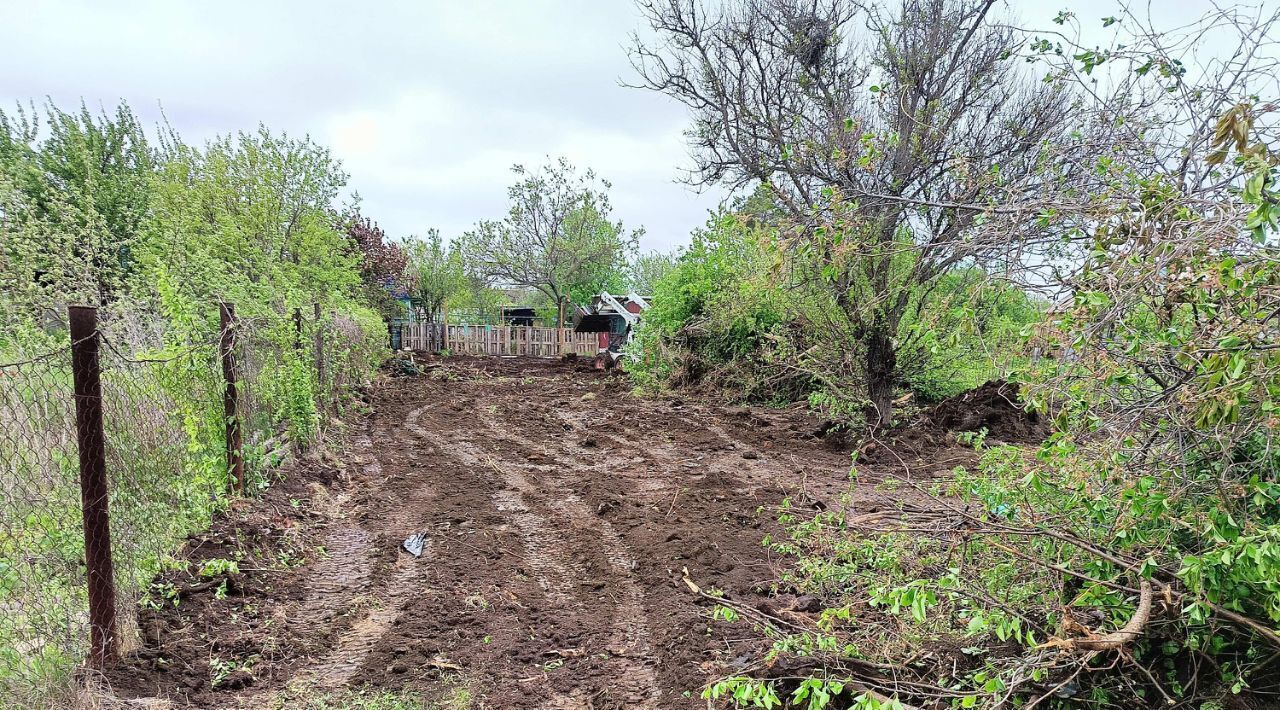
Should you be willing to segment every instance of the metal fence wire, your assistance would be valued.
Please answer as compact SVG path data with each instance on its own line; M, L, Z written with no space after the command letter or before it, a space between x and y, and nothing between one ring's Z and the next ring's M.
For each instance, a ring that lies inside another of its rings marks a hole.
M106 530L89 530L90 560L86 561L86 528L96 525L84 511L97 503L83 476L84 411L77 420L78 363L73 373L73 350L79 356L88 344L96 345L101 430L100 465L104 470L110 521L108 564L113 570L106 606L115 612L106 655L127 652L137 639L136 611L151 582L187 536L206 527L232 491L221 331L203 341L176 345L166 341L163 322L134 315L104 314L92 336L24 358L0 357L0 707L51 705L72 689L75 670L95 658L94 631L104 610L90 614L93 538ZM360 326L340 315L311 315L290 335L276 323L235 322L236 422L243 435L243 456L250 493L269 482L270 472L296 443L314 441L321 433L326 414L341 408L346 390L363 383L381 342L368 342Z
M0 366L0 638L0 702L17 700L23 693L56 687L64 673L87 653L87 597L76 449L76 435L69 349L61 349L18 363Z

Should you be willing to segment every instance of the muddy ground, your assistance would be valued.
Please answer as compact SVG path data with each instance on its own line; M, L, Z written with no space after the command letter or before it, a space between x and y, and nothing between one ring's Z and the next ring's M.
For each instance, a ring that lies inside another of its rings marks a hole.
M526 359L453 358L430 363L421 377L382 377L369 394L370 411L330 443L330 450L306 457L260 499L239 505L187 549L191 561L239 557L239 573L178 571L163 580L180 603L143 611L143 643L105 678L122 698L167 698L171 705L198 707L271 707L287 688L339 689L365 687L418 691L429 698L466 686L476 708L704 708L700 693L707 680L733 672L756 657L763 641L741 628L710 622L711 604L684 581L772 611L804 604L775 583L784 565L760 541L776 525L774 508L788 495L801 507L837 506L847 484L851 450L815 435L823 426L801 409L742 408L705 401L636 397L624 377L573 363ZM904 495L875 485L885 471L924 476L972 461L949 438L926 434L895 448L871 444L851 506L862 513L893 505ZM426 534L421 558L403 551L400 542L413 533Z

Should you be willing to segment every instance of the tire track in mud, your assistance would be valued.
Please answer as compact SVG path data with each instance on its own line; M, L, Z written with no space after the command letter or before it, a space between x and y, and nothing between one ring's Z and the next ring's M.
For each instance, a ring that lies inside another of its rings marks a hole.
M372 542L368 532L345 515L341 523L327 534L324 541L325 556L312 567L308 579L306 597L296 610L289 614L297 633L307 637L319 636L321 631L338 623L352 602L367 586L372 569ZM329 508L343 511L350 503L350 493L345 489L327 503ZM360 450L372 449L372 441L367 434L355 438L353 442ZM380 471L380 465L375 458L371 463L359 461L368 468Z
M414 409L406 415L404 425L419 439L430 446L436 453L453 459L461 465L480 471L492 470L502 476L500 484L513 488L494 491L490 496L496 509L514 522L525 550L523 558L546 597L559 605L574 607L581 606L571 594L575 581L585 570L571 570L572 562L560 554L544 517L533 512L524 501L523 493L530 487L521 475L503 470L489 457L464 440L455 438L445 441L442 433L433 432L421 424L420 420L426 406ZM553 692L545 707L567 710L590 707L578 694L560 694Z
M332 575L355 582L361 592L347 599L345 607L361 606L351 612L357 615L350 627L335 640L331 651L306 672L307 680L322 688L339 688L350 682L378 642L399 618L404 601L413 595L426 573L426 566L418 564L419 559L397 554L393 570L385 582L374 583L371 576L375 554L374 537L363 525L337 530L335 542L342 546L315 570L321 577L314 588L323 600L327 586L325 577ZM365 477L376 479L382 475L382 466L375 452L372 439L367 433L354 438L357 462L363 466ZM382 529L389 531L404 527L404 519L380 519ZM422 561L432 558L432 542L429 536L424 544ZM419 486L413 489L409 507L427 493ZM336 503L344 505L350 501L348 497ZM305 616L309 610L305 604L302 612Z
M414 433L465 466L494 471L508 488L493 492L492 498L498 510L509 514L519 530L526 553L525 559L537 577L538 583L551 601L580 610L586 605L583 599L573 593L589 575L585 565L579 559L566 553L576 528L592 530L599 539L600 550L622 594L615 600L611 637L605 649L611 656L607 664L614 667L614 690L632 707L656 707L662 699L654 667L658 660L652 651L642 589L632 577L637 564L620 535L609 522L601 519L573 492L556 492L567 482L556 472L566 466L499 462L462 431L444 447L439 435L422 426L420 408L409 415L406 424ZM530 448L554 462L563 462L567 454L534 442L532 438L513 438L498 425L478 397L475 403L476 421L490 438L517 448ZM549 708L591 708L591 700L579 691L550 698ZM596 468L573 460L573 470L590 472ZM551 515L538 515L536 508L547 510ZM529 479L536 476L542 485L536 485Z
M567 412L559 411L553 414L568 427L573 434L581 434L596 439L602 439L609 442L609 457L594 466L615 473L621 468L618 464L609 462L608 458L612 458L624 465L635 461L646 462L651 457L666 455L673 459L681 458L683 454L668 440L658 444L651 441L642 448L634 442L640 439L633 438L629 440L602 430L591 430L582 419ZM655 503L659 500L670 498L679 486L668 480L668 476L631 476L631 481L638 498L646 503ZM621 452L631 452L633 457L626 457ZM567 451L563 453L572 456L574 452Z
M694 623L692 628L673 628L671 607L654 603L664 587L673 584L677 598L686 591L673 575L686 565L704 582L714 583L736 567L740 577L765 569L757 579L768 578L768 563L758 555L723 545L724 525L738 525L754 547L758 539L751 517L759 506L758 491L776 491L773 479L785 480L799 466L788 466L782 457L761 455L771 447L739 438L725 429L738 423L737 418L721 417L717 411L678 412L674 417L668 405L631 398L620 408L597 396L568 397L563 389L553 388L553 395L534 390L548 405L530 407L506 394L507 407L495 409L501 417L478 415L491 431L519 431L521 438L507 440L554 460L573 462L566 467L573 475L565 483L584 485L603 506L624 506L619 519L626 528L626 536L618 535L617 546L653 552L655 540L669 544L670 558L655 560L650 557L640 574L645 592L633 601L644 611L655 606L661 620L643 635L650 656L662 658L658 671L666 706L686 706L678 697L680 689L691 690L667 664L683 655L675 646L690 643L687 633L704 634L707 629L692 601L679 613ZM704 537L682 532L690 524L718 530ZM698 518L709 502L722 510L715 518ZM533 416L552 420L539 429L526 424ZM585 454L598 462L588 465L579 462ZM683 512L687 500L694 501L691 514ZM585 449L580 442L586 439L599 440Z
M463 465L481 471L493 471L503 478L501 482L509 488L495 491L490 496L497 510L506 514L515 523L527 551L526 560L539 585L550 598L561 604L573 604L574 600L570 591L586 570L565 556L561 551L546 519L532 511L525 499L525 495L533 492L533 486L518 472L500 467L493 458L464 439L454 438L446 442L440 435L423 427L419 421L426 407L421 407L410 412L406 417L405 426L422 440L429 443L436 452L454 459Z
M571 410L557 410L553 415L566 425L589 436L607 440L613 443L617 451L632 450L642 454L665 453L673 459L679 459L689 453L680 450L670 441L647 441L651 427L632 427L627 421L615 422L611 420L610 412L607 406L593 402L592 406L582 407ZM719 441L724 450L744 453L751 452L760 453L756 447L716 423L716 415L701 409L684 409L686 410L648 412L653 417L674 417L690 422ZM765 457L744 460L740 463L753 468L766 467L769 463ZM593 427L591 421L603 425Z
M339 619L348 624L313 671L297 677L327 687L364 684L384 688L431 688L454 668L493 706L562 709L691 707L702 681L734 663L736 639L709 632L704 609L678 581L685 564L697 581L740 594L767 576L769 552L762 553L750 516L775 490L763 479L792 472L783 454L764 456L774 436L753 437L746 420L733 413L634 398L603 377L559 373L543 377L542 364L496 362L517 374L497 377L479 368L438 377L401 380L386 384L366 435L353 440L352 459L365 470L357 500L363 522L369 605ZM407 555L386 556L399 534L421 531L434 537L434 558L412 566ZM375 448L387 470L367 461ZM755 449L759 457L737 455Z
M494 493L491 498L499 512L507 513L516 525L525 548L528 553L524 558L535 574L538 584L549 599L561 605L581 607L581 603L574 596L572 591L576 585L574 580L583 578L586 569L556 552L557 547L548 530L549 526L544 518L532 512L526 504L520 491L501 490Z
M623 679L633 699L638 698L652 705L660 703L661 695L653 668L659 662L652 650L648 620L644 607L644 593L633 577L638 563L621 536L609 522L600 518L576 494L569 492L551 503L571 520L588 521L603 540L602 550L610 565L623 583L623 598L619 605L620 612L613 625L615 640L607 650L619 658L639 658L641 664ZM554 461L571 460L574 472L591 472L597 469L608 470L608 461L585 465L576 451L562 439L553 438L554 448L528 437L517 440L503 434L503 430L486 409L479 409L479 421L494 438L502 439L516 446L533 448L537 453ZM567 481L553 472L551 481L561 488ZM634 447L610 436L619 445L618 452ZM492 411L499 411L496 405Z
M420 377L384 377L369 390L371 412L345 432L345 451L325 450L300 460L304 477L257 516L274 530L299 525L302 548L327 547L301 568L272 571L271 586L249 600L265 613L238 625L213 601L176 629L229 626L240 635L222 634L227 649L246 638L280 659L247 687L205 688L198 707L287 707L292 688L369 688L377 691L422 693L427 702L443 701L460 686L473 693L475 707L591 709L702 707L698 692L709 679L739 672L758 640L709 622L710 608L681 582L682 568L699 584L745 601L778 595L768 606L782 609L790 592L771 592L760 585L776 578L774 553L760 545L761 535L777 530L765 509L812 476L843 480L848 458L807 435L818 423L793 412L773 412L633 396L625 380L570 363L464 357L438 360ZM182 676L142 658L137 665L151 670L135 685L164 683L175 698L209 678L197 663L210 653L206 644L177 647L187 670ZM405 534L428 534L424 558L415 559L398 549ZM276 522L282 507L290 522Z
M397 602L415 589L413 582L420 575L411 562L397 564L396 572L383 589L379 597L371 600L372 607L365 615L354 622L348 631L339 638L330 654L316 664L310 671L316 686L324 688L336 688L349 684L375 646L392 626L401 613L401 607ZM428 548L424 545L424 555L429 554Z
M609 442L609 456L618 463L604 461L596 465L616 477L626 475L641 500L648 503L656 503L663 500L674 500L678 490L683 490L690 481L677 478L680 473L689 472L695 476L716 471L717 464L721 474L733 477L739 487L748 488L750 476L742 477L741 473L768 475L780 470L779 464L770 457L758 456L724 461L722 457L682 449L670 440L651 441L648 431L621 424L619 433L612 433L587 425L588 421L608 421L608 411L589 409L572 412L556 411L554 415L575 433ZM705 422L699 422L705 431L715 436L727 449L741 452L754 451L753 447L744 444L718 426ZM662 460L679 461L681 470L656 471L651 475L626 474L627 465L639 462L655 467Z

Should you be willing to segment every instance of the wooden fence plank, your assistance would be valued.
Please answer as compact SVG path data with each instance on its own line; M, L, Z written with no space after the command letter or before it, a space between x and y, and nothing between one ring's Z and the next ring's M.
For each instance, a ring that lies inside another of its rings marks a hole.
M415 323L402 326L402 347L413 350L436 352L446 348L452 352L471 355L557 357L561 352L589 356L596 354L598 347L596 333L576 333L566 327L562 329L524 326L449 325L423 323Z

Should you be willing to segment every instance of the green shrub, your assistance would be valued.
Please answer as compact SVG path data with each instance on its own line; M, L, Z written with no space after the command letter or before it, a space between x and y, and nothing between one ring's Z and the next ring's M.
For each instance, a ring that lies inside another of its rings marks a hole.
M701 382L745 400L781 404L809 400L825 415L849 424L862 422L866 402L858 330L812 272L819 266L807 263L807 255L781 243L777 231L744 212L723 211L693 236L692 242L657 284L631 352L637 359L630 372L641 387L679 386ZM1006 374L1022 349L1021 331L1039 318L1041 307L1020 289L991 283L977 270L957 270L915 295L900 328L897 372L901 385L928 402L954 395Z
M291 140L265 130L220 138L197 150L172 136L152 147L126 106L112 115L68 114L49 108L50 135L40 137L28 115L0 116L0 342L0 609L0 704L51 705L61 703L87 646L80 502L64 304L97 304L102 332L103 399L117 591L125 607L140 599L186 537L203 528L229 503L219 337L219 301L236 304L241 417L252 490L271 483L267 448L311 444L323 435L329 412L340 411L385 355L385 327L365 299L356 247L338 225L333 203L347 177L325 149L307 140ZM314 329L322 328L326 377L318 378ZM302 310L302 333L296 329L294 310ZM315 303L322 306L322 323L314 323Z

